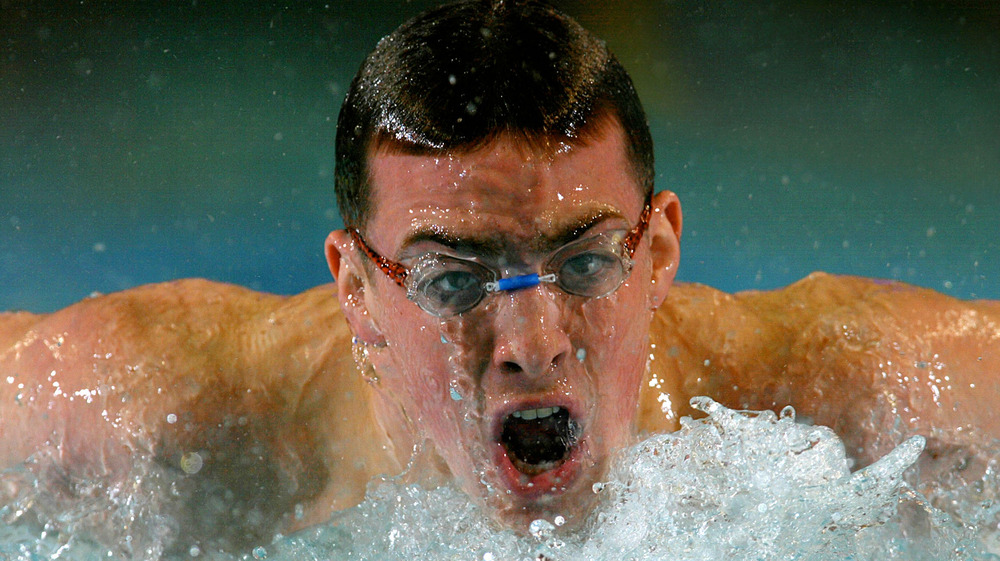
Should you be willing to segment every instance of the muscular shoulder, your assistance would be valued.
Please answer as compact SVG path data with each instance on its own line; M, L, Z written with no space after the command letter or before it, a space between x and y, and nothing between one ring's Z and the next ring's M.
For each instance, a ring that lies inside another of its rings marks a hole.
M0 317L0 398L0 451L3 462L19 461L45 442L58 445L61 470L84 470L88 475L115 478L135 468L132 459L144 454L169 477L178 477L176 507L203 511L225 494L229 504L243 504L213 528L185 528L185 532L239 531L233 542L281 527L277 520L292 516L296 504L306 505L326 493L334 504L343 493L356 500L357 489L330 489L332 471L351 478L357 458L342 446L343 433L352 429L339 422L343 417L365 418L367 407L350 358L350 336L330 286L320 287L293 297L282 297L202 280L185 280L147 286L86 300L49 315L9 314ZM260 521L254 529L236 519ZM196 516L178 516L183 520L203 520Z
M1000 395L995 373L1000 367L996 344L1000 337L1000 304L993 302L968 302L900 283L818 273L780 290L747 292L730 295L699 285L677 285L654 320L653 336L664 372L675 368L680 377L677 402L684 403L692 395L709 395L732 407L761 409L793 405L801 414L832 427L875 454L903 436L882 431L895 419L905 418L908 433L955 428L973 419L980 432L998 431L1000 420L988 404Z

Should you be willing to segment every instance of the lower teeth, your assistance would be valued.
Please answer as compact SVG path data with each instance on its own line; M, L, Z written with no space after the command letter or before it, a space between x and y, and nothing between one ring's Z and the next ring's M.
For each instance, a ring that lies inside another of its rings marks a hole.
M522 473L534 476L556 468L563 463L564 459L548 462L541 462L537 464L530 464L522 461L508 452L508 456L516 469Z

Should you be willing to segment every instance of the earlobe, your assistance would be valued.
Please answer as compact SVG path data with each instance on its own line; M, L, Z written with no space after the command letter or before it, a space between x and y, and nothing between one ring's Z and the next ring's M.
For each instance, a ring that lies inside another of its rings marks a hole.
M680 254L680 241L682 229L682 213L679 199L672 191L661 191L652 197L653 210L648 229L652 263L652 287L650 295L650 307L655 309L661 305L674 281L679 264Z
M354 249L354 241L347 230L336 230L329 234L325 243L325 251L327 262L336 284L340 306L355 336L362 342L368 345L380 346L385 344L385 339L369 311L366 296L368 288L364 271L358 261L358 254Z

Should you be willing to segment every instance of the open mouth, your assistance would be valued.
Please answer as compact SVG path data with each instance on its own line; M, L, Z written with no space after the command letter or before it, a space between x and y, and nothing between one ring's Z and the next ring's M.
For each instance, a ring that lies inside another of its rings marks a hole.
M500 441L513 465L519 472L531 476L540 474L558 467L567 459L579 436L579 426L571 417L567 408L555 406L515 411L504 419Z

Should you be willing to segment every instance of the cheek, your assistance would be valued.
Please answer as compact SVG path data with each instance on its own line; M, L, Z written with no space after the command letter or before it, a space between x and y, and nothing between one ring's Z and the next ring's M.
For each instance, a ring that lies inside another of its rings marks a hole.
M482 361L483 352L478 352L486 345L481 336L486 330L476 327L476 322L453 319L445 322L433 317L405 301L394 307L386 306L379 310L388 347L373 357L373 363L379 376L379 389L401 407L416 429L435 440L439 447L457 439L456 428L466 426L462 419L474 416L481 400L477 399L475 377L470 375Z
M645 304L645 292L625 283L619 290L605 298L589 301L582 306L579 322L580 333L585 334L577 345L586 349L586 356L591 359L590 366L594 371L597 391L609 414L631 420L635 412L641 382L647 366L649 351L648 338L651 313Z
M438 407L442 397L447 395L446 374L447 352L440 340L437 327L429 322L427 314L406 302L394 306L388 305L379 310L380 327L388 346L371 358L379 378L379 385L395 401L400 404L411 419L426 417L426 412Z

